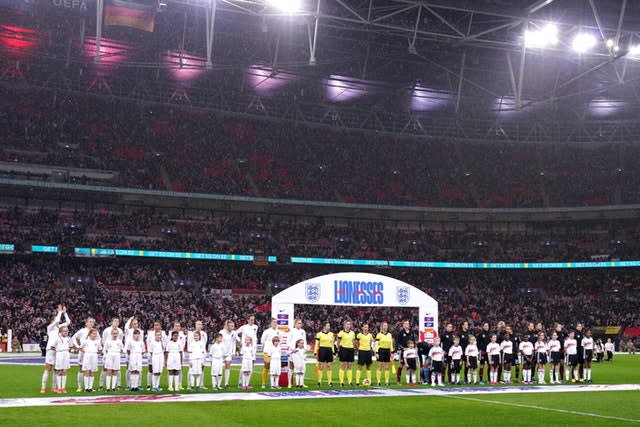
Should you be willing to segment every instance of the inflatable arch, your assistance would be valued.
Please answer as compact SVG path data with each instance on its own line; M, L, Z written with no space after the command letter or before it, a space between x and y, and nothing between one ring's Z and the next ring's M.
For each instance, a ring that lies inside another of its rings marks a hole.
M331 274L315 277L296 284L272 297L272 315L277 321L278 327L284 336L282 346L287 347L286 337L293 326L295 305L302 304L338 306L381 307L410 307L417 308L419 312L419 339L431 343L438 333L438 302L424 292L409 284L386 276L368 273L349 272Z

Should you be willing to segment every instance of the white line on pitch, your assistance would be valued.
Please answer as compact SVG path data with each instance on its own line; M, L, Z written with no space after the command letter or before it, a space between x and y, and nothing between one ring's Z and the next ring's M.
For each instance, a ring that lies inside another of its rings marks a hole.
M454 395L443 395L443 397L455 399L471 401L494 404L502 406L506 405L509 406L550 411L567 414L598 418L635 423L640 423L640 419L632 419L614 416L603 415L594 413L576 411L532 405L490 400L477 398L465 397Z

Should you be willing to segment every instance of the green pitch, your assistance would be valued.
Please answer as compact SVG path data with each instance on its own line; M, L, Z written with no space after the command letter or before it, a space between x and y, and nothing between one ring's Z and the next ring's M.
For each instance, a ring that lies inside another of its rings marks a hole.
M181 425L260 426L299 425L344 426L348 425L383 426L421 426L444 423L448 426L493 426L556 425L605 426L640 425L640 392L574 392L566 393L478 395L360 398L320 399L285 401L132 404L83 406L12 408L0 408L0 426L43 425L81 425L120 426L130 424L133 420L140 425ZM42 368L38 366L14 366L0 365L0 398L21 397L41 397L38 392ZM593 364L593 378L595 384L640 384L640 356L621 356L612 363ZM67 397L86 394L75 392L75 367L69 372ZM311 389L316 388L314 366L309 364L305 381ZM260 377L261 367L257 367L253 376L254 391L260 390ZM231 391L237 391L235 384L238 373L234 366ZM333 382L335 386L338 381L336 365ZM206 384L211 385L207 370ZM54 396L48 392L43 396Z

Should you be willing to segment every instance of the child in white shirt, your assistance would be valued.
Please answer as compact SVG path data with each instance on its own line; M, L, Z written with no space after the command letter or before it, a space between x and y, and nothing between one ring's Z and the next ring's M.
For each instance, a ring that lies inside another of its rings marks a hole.
M221 384L225 355L225 347L223 343L223 335L219 333L215 335L215 342L211 346L210 350L211 362L211 369L212 387L217 390L221 390Z
M271 389L279 389L279 379L281 372L281 355L280 340L278 336L274 336L272 339L272 346L269 352L269 356L270 362L269 372L271 379Z
M296 383L296 387L303 388L305 387L304 382L304 378L306 367L306 358L305 339L298 339L296 342L296 347L292 351L290 356L293 363L293 370L295 374Z

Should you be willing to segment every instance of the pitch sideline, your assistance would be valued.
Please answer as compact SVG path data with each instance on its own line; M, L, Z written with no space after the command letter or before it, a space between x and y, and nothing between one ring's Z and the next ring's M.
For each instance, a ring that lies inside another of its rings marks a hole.
M552 408L543 406L524 404L510 402L491 400L454 395L453 393L445 396L452 399L494 404L502 406L509 406L521 408L534 409L571 415L574 415L612 420L625 422L640 423L640 419L632 419L614 416L605 415L587 412L568 410L557 408ZM581 391L587 391L586 389Z
M261 401L336 398L419 396L437 396L464 399L473 399L463 395L489 395L515 393L538 393L620 391L640 391L640 384L620 384L618 385L584 385L517 387L483 388L452 388L380 389L375 388L356 390L318 390L296 391L280 391L236 393L169 394L147 395L113 395L66 397L62 396L42 398L18 398L0 399L0 408L47 406L111 404L144 403L220 402L227 401ZM492 403L497 402L481 399L475 399L483 402ZM627 421L640 422L640 420L623 419ZM588 415L588 413L581 413L575 412L576 415Z

